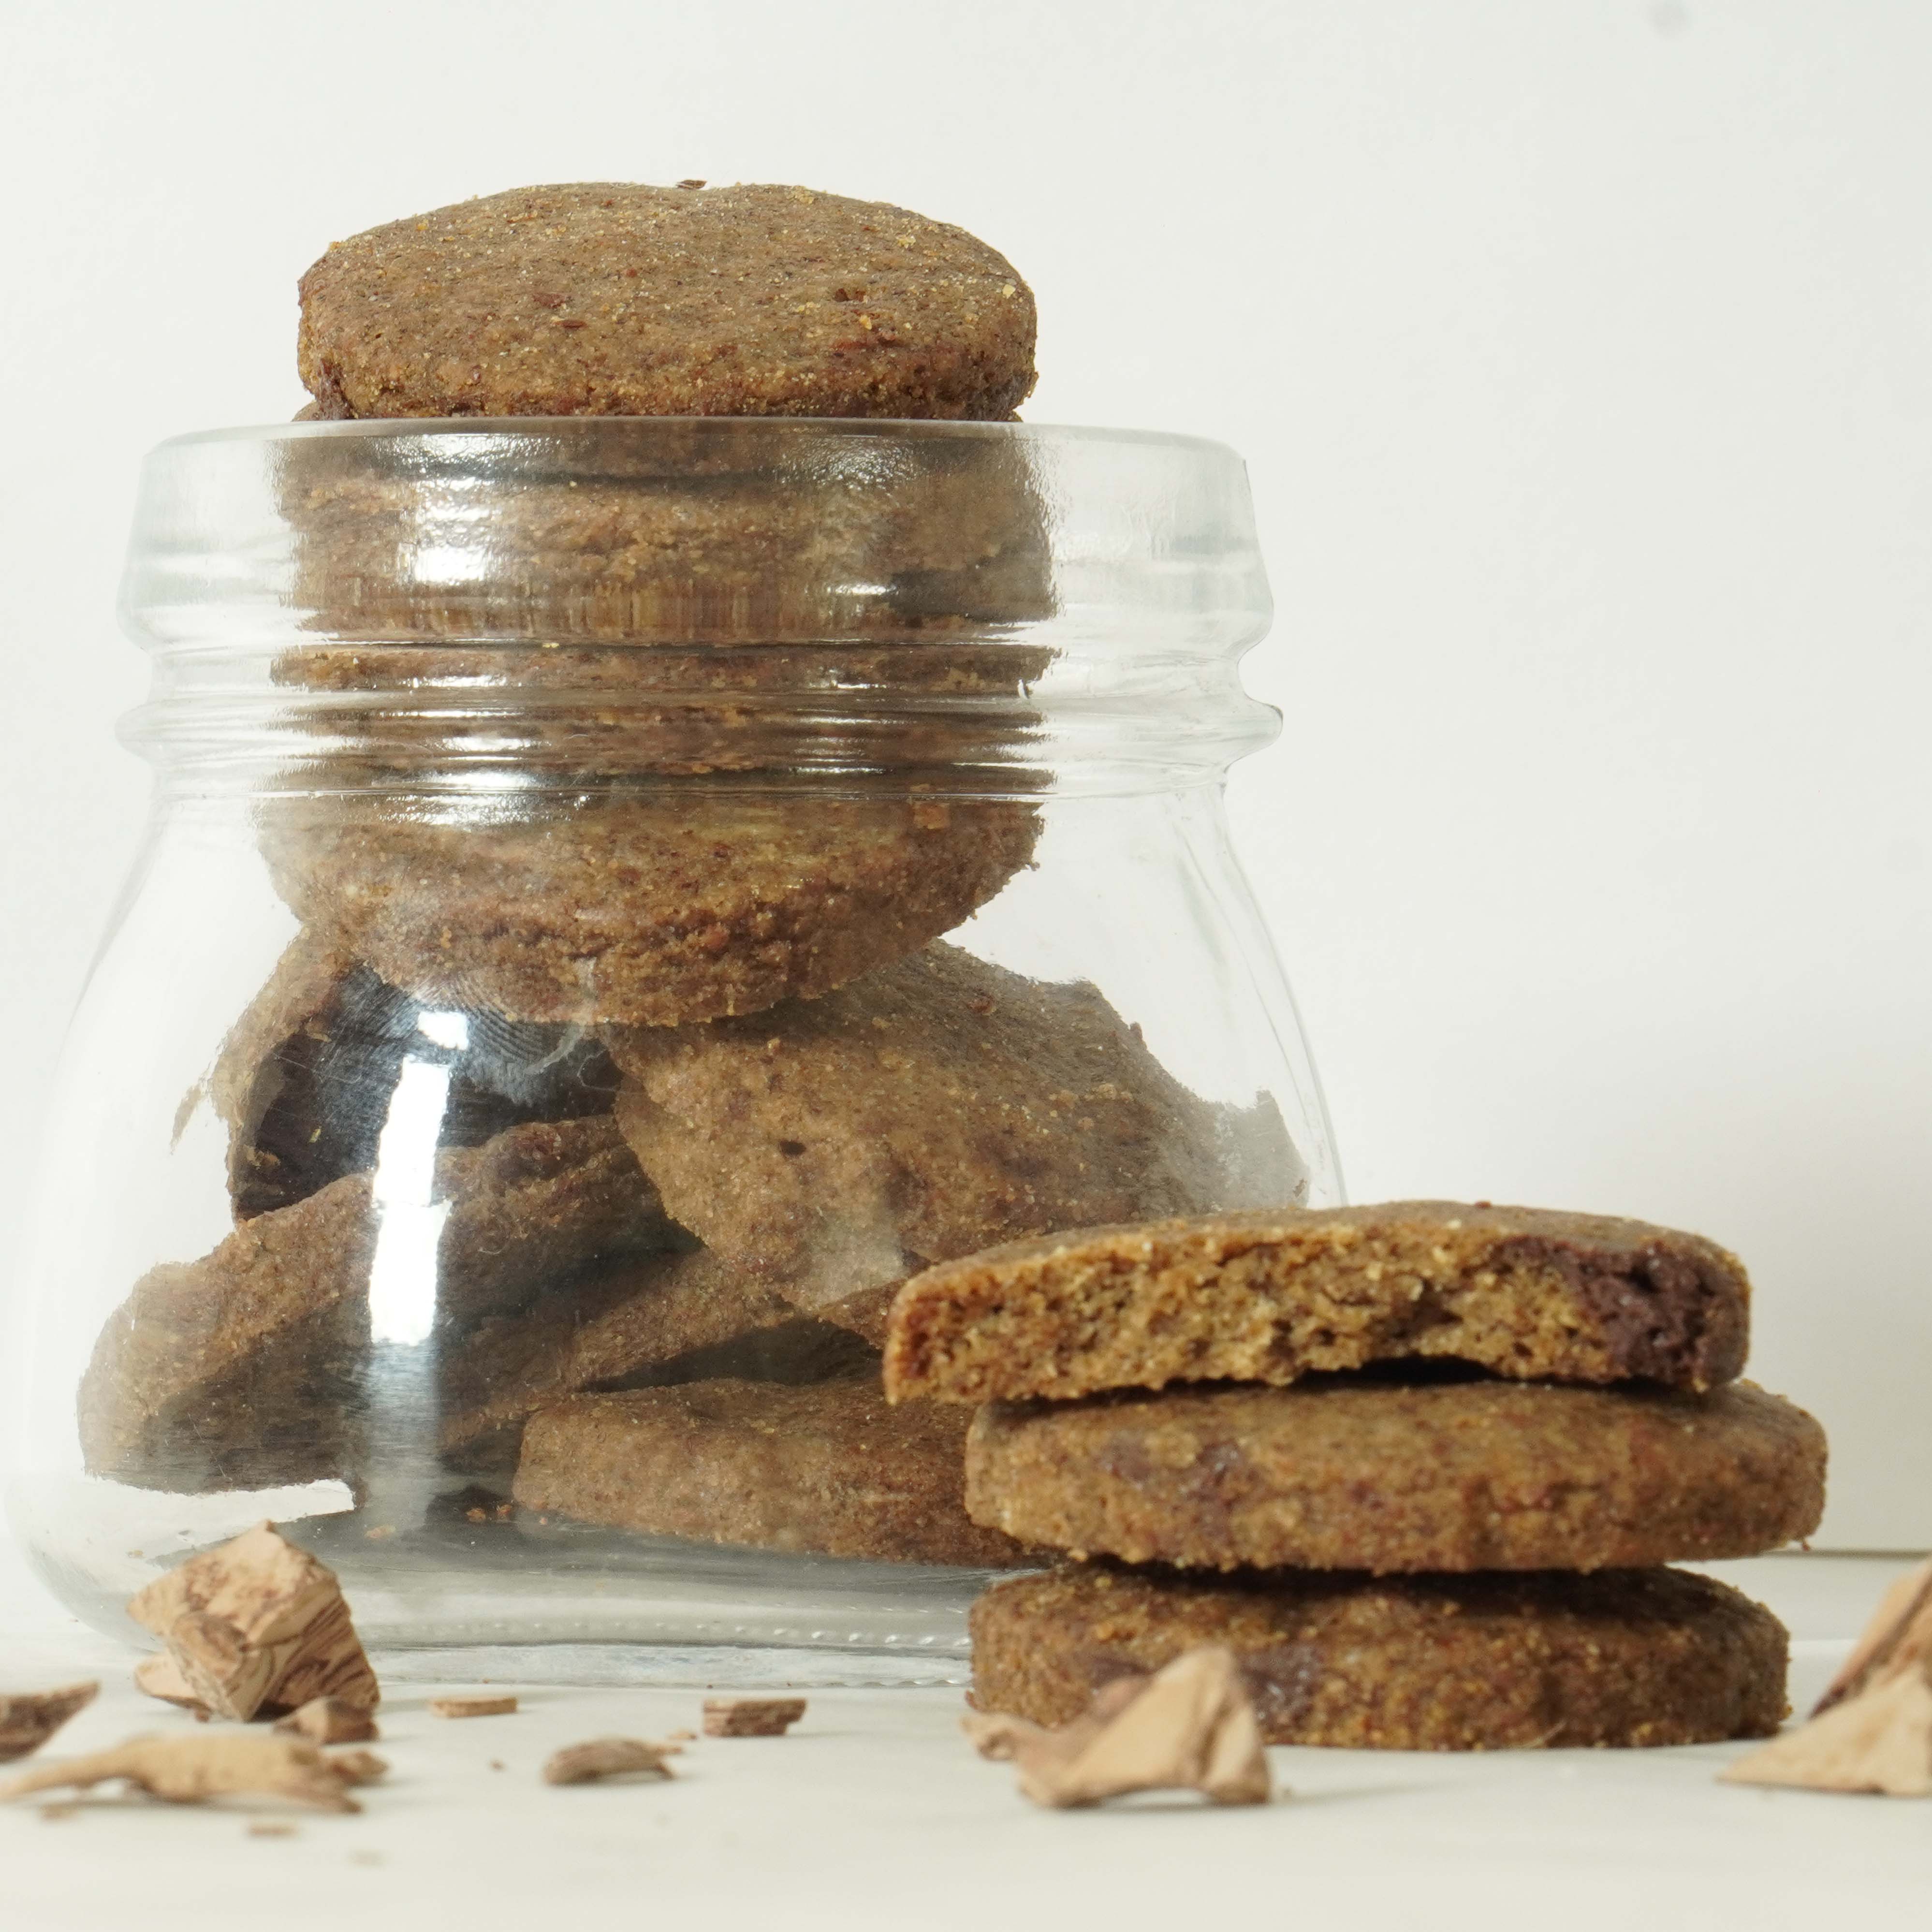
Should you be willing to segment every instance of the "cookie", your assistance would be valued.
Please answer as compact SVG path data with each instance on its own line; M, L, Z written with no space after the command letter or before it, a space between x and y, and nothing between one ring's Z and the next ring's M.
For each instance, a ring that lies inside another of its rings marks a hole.
M608 1115L555 1123L532 1122L512 1128L476 1148L446 1148L435 1160L436 1196L451 1202L438 1248L437 1316L442 1324L458 1325L520 1307L545 1286L562 1282L593 1262L664 1247L673 1238L656 1189L640 1172Z
M363 1462L361 1372L370 1340L368 1285L378 1226L366 1174L343 1177L295 1204L248 1221L199 1262L158 1266L142 1278L98 1336L78 1392L78 1416L84 1466L90 1475L180 1493L262 1488L350 1476Z
M1034 446L1012 429L890 424L639 421L529 422L513 433L340 427L287 436L278 448L278 500L292 544L290 601L316 646L284 652L274 673L284 686L344 688L343 650L364 653L354 675L366 678L374 644L416 647L417 658L373 660L391 689L443 662L437 677L509 675L518 688L553 692L560 681L602 692L840 688L850 680L906 692L1013 694L1045 665L1046 652L1022 630L1054 611L1052 516L1036 477ZM573 650L557 670L527 653L532 646ZM716 662L692 650L734 652Z
M1006 800L815 796L808 798L657 791L585 797L520 796L498 818L488 797L433 805L398 800L286 800L264 838L277 884L301 916L334 926L382 977L428 1004L489 1008L512 1018L548 1022L629 1022L656 1026L758 1011L788 996L821 994L958 925L1030 860L1037 826L1032 808Z
M1824 1432L1803 1410L1744 1382L1700 1396L1642 1387L1601 1388L1483 1379L1408 1384L1345 1375L1312 1378L1288 1388L1245 1386L994 1404L976 1412L967 1450L968 1508L976 1520L1040 1546L1184 1566L1364 1569L1374 1573L1606 1568L1752 1556L1810 1534L1822 1516L1826 1456Z
M791 1001L748 1018L678 1029L606 1028L606 1042L626 1078L616 1117L676 1219L740 1267L814 1310L944 1258L1037 1229L1138 1213L1177 1212L1220 1204L1226 1182L1220 1114L1180 1087L1092 985L1036 982L938 944L817 1000Z
M518 188L387 224L335 244L302 278L298 364L304 383L328 416L782 416L1003 419L1033 388L1035 319L1031 293L1005 259L963 231L892 206L779 185L745 184L709 190L591 182Z
M1772 1613L1727 1585L1695 1574L1664 1569L1384 1580L1280 1572L1215 1582L1100 1565L1072 1565L994 1585L971 1610L974 1700L979 1708L1061 1725L1084 1712L1095 1692L1123 1674L1156 1670L1193 1646L1226 1645L1239 1658L1265 1741L1271 1744L1421 1750L1669 1745L1772 1735L1786 1714L1786 1631Z
M344 1175L372 1168L405 1065L416 1064L447 1069L448 1083L439 1136L443 1145L472 1146L524 1121L570 1119L609 1111L617 1081L615 1071L595 1036L505 1021L494 1013L430 1011L364 967L332 932L305 927L286 950L269 980L226 1038L206 1084L210 1101L230 1130L229 1184L238 1220L292 1204Z
M529 1311L489 1319L444 1350L438 1367L442 1411L439 1444L445 1456L466 1469L512 1466L526 1418L543 1404L586 1390L616 1386L754 1331L798 1324L795 1311L782 1298L703 1252L667 1251L635 1256L548 1291Z
M1106 1389L1221 1378L1286 1384L1305 1373L1407 1358L1453 1358L1507 1376L1609 1382L1637 1377L1698 1390L1734 1378L1744 1364L1748 1329L1748 1281L1737 1258L1704 1238L1628 1220L1538 1210L1438 1202L1400 1202L1377 1206L1244 1214L1192 1222L1077 1230L972 1256L908 1283L894 1310L885 1371L890 1394L966 1402L1036 1396L1068 1398Z
M370 1277L382 1216L365 1173L337 1179L295 1204L255 1216L198 1262L162 1264L142 1277L98 1337L78 1394L81 1441L88 1472L146 1487L194 1492L352 1477L362 1466ZM448 1150L434 1164L436 1193L449 1204L436 1249L436 1318L458 1327L524 1304L549 1281L564 1280L598 1257L664 1244L672 1235L656 1197L608 1118L516 1126L479 1148Z
M962 1415L934 1404L889 1408L872 1378L849 1376L800 1388L724 1378L621 1394L580 1396L540 1410L528 1422L513 1493L518 1504L592 1523L662 1535L838 1556L992 1568L1028 1560L1010 1539L969 1522L961 1504Z

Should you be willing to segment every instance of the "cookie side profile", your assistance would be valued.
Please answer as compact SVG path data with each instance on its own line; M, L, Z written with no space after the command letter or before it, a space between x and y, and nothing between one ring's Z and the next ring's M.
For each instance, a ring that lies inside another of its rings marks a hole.
M1000 420L1009 417L1033 387L1035 316L1031 293L1007 260L964 231L893 206L772 184L700 189L591 182L536 186L479 198L382 226L334 244L302 278L298 368L324 416L794 416Z
M937 1406L889 1408L872 1378L850 1376L800 1388L727 1378L572 1399L539 1410L527 1424L513 1493L518 1504L588 1522L662 1535L830 1556L975 1567L1009 1567L1028 1559L1011 1540L968 1520L962 1503L962 1417Z
M790 1001L746 1019L680 1029L607 1028L606 1042L626 1077L616 1118L677 1219L735 1262L813 1310L1001 1238L1106 1215L1216 1204L1226 1185L1221 1116L1174 1080L1094 986L1034 981L938 943L819 999Z
M441 1453L465 1468L513 1467L524 1422L540 1406L586 1390L619 1384L691 1354L796 1319L790 1304L705 1252L665 1252L634 1257L548 1291L528 1312L489 1319L443 1350L439 1365Z
M1822 1514L1826 1448L1823 1430L1802 1409L1746 1383L1700 1396L1649 1388L1603 1388L1486 1380L1409 1384L1344 1375L1311 1378L1288 1388L1242 1386L990 1405L976 1413L967 1450L967 1504L975 1520L1035 1545L1186 1568L1283 1567L1391 1572L1610 1568L1751 1556L1810 1534Z
M885 1372L889 1394L973 1402L1035 1396L1070 1398L1106 1389L1222 1379L1287 1384L1306 1373L1408 1358L1460 1359L1506 1376L1605 1383L1638 1377L1696 1390L1732 1380L1742 1369L1748 1338L1748 1280L1737 1258L1702 1238L1628 1220L1537 1209L1420 1202L1364 1207L1244 1214L1152 1226L1093 1228L993 1250L932 1270L903 1289L892 1316Z
M1217 1582L1098 1565L1073 1565L994 1584L971 1610L974 1698L979 1708L1059 1726L1083 1713L1096 1692L1125 1673L1155 1671L1195 1645L1227 1645L1239 1660L1268 1743L1418 1750L1672 1745L1772 1735L1785 1715L1788 1634L1772 1613L1726 1584L1670 1569L1388 1580L1279 1573Z
M440 822L382 805L298 802L265 830L264 849L278 887L300 914L333 924L385 980L428 1004L492 1010L512 1019L562 1023L627 1022L657 1027L759 1010L790 995L822 994L958 925L1030 859L1038 825L1032 808L1008 801L821 796L802 803L740 795L649 794L553 801L508 822Z

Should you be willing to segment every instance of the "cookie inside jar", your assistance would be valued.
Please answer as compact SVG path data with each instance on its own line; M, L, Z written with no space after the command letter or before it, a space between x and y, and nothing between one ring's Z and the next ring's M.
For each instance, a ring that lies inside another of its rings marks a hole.
M1039 1552L968 1512L966 1418L944 1402L886 1400L881 1349L903 1284L992 1247L1080 1229L1331 1201L1339 1191L1317 1087L1219 815L1225 768L1276 728L1234 674L1268 610L1240 460L1217 446L1131 432L1036 430L1014 416L1033 382L1031 296L1003 256L923 216L796 190L645 190L590 184L486 197L341 244L304 280L304 422L182 441L156 455L131 559L127 608L156 652L156 695L129 734L164 772L154 863L99 996L101 1144L119 1092L133 1125L112 1211L79 1166L52 1221L55 1272L86 1283L50 1387L73 1466L47 1489L50 1544L140 1550L273 1517L339 1570L379 1645L584 1642L782 1649L935 1645L956 1678L976 1572L1031 1568Z

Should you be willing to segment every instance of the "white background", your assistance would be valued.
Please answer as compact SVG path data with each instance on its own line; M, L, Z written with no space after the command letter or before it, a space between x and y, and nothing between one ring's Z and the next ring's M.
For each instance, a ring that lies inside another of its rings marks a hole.
M1356 1198L1436 1192L1622 1211L1698 1227L1744 1252L1760 1285L1756 1372L1818 1411L1835 1440L1831 1544L1899 1548L1932 1543L1932 1319L1922 1226L1931 1159L1927 782L1932 476L1932 8L1906 0L1192 0L870 4L193 4L6 2L0 9L0 280L6 435L0 470L0 1000L10 1075L0 1121L0 1242L11 1239L62 1025L137 834L146 776L111 736L145 679L111 612L138 458L166 434L292 412L295 276L334 236L469 195L542 179L779 179L898 202L982 233L1032 280L1042 317L1035 420L1149 425L1224 437L1250 458L1280 614L1249 681L1288 714L1284 741L1237 778L1237 835L1300 993Z

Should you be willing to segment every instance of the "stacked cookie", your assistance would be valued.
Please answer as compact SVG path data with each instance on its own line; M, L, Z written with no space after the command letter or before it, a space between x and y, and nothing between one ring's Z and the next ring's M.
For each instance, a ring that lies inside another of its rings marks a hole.
M1681 1742L1771 1732L1784 1715L1785 1632L1769 1613L1726 1586L1667 1564L1756 1554L1810 1533L1822 1511L1825 1439L1810 1416L1738 1378L1747 1350L1748 1283L1736 1258L1703 1239L1624 1220L1488 1206L1408 1203L1102 1228L1016 1244L931 1270L902 1291L891 1313L884 1372L890 1396L980 1405L967 1444L967 1506L976 1521L1072 1560L992 1589L974 1610L975 1694L981 1707L1064 1723L1113 1675L1156 1667L1195 1642L1227 1642L1241 1656L1271 1742L1437 1749Z

